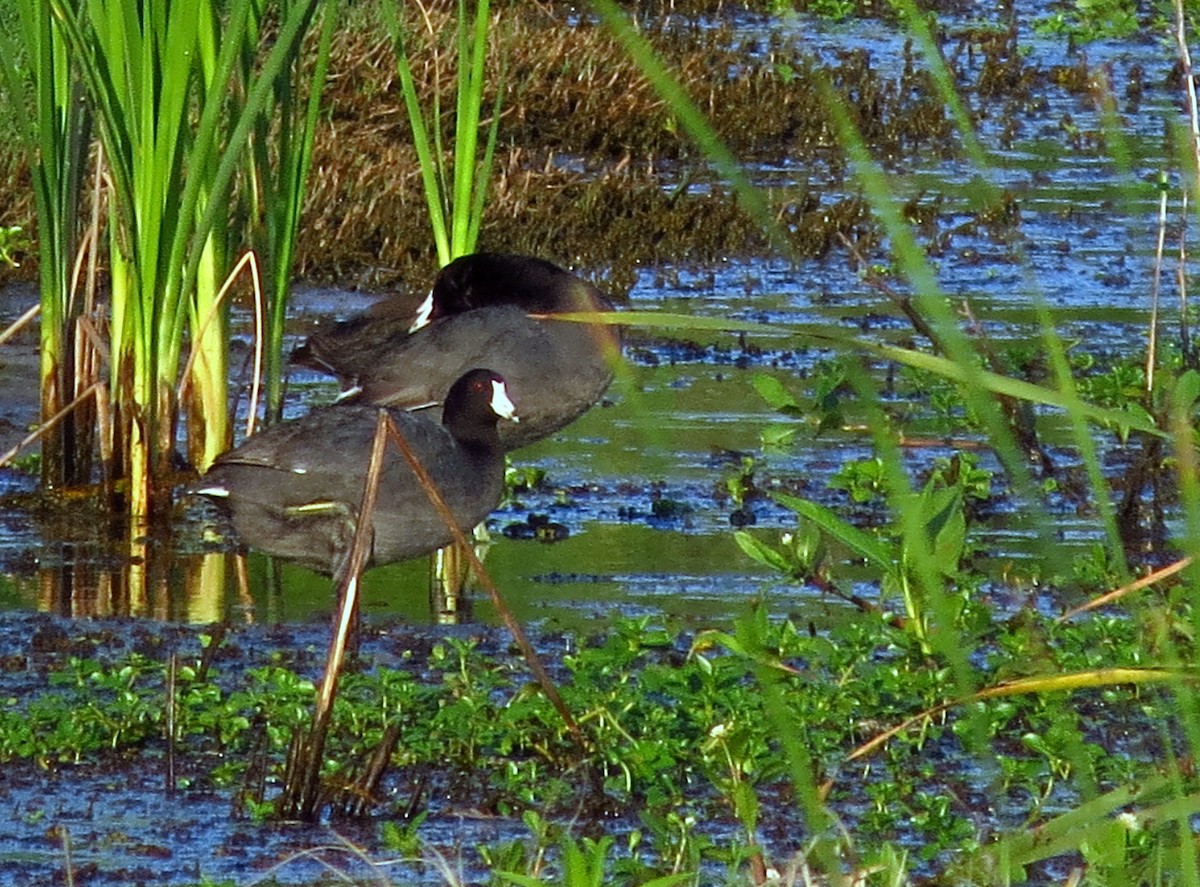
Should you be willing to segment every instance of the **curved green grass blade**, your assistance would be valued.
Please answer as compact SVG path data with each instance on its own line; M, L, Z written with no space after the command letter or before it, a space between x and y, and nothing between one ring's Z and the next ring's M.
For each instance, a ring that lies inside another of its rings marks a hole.
M811 326L789 326L657 312L581 312L554 314L555 320L648 328L755 333L804 341L813 345L868 353L917 369L925 370L957 383L974 386L981 390L1013 397L1028 402L1057 408L1113 427L1130 428L1158 437L1166 438L1168 433L1157 426L1150 416L1101 407L1082 401L1074 391L1065 392L980 369L973 361L965 367L955 360L915 350L856 338L850 333Z
M813 502L783 493L776 493L771 495L774 500L812 522L831 537L849 548L860 556L865 558L883 573L893 573L896 569L896 565L887 548L871 535L857 528L838 517L833 511Z
M1165 792L1174 788L1167 778L1155 776L1140 784L1121 786L1083 803L1032 828L1021 829L975 852L953 868L953 872L977 870L991 872L1017 880L1023 876L1025 867L1059 856L1089 848L1096 849L1113 842L1123 846L1131 835L1171 823L1179 823L1188 839L1192 837L1191 820L1200 813L1200 793L1192 792L1147 807ZM1195 852L1190 840L1185 840L1180 852L1186 854Z
M851 752L845 760L851 761L868 756L893 737L920 722L950 709L993 698L1040 693L1063 692L1130 684L1134 685L1183 681L1195 683L1200 676L1194 672L1178 669L1146 668L1106 668L1079 672L1027 677L989 687L927 709L874 737Z

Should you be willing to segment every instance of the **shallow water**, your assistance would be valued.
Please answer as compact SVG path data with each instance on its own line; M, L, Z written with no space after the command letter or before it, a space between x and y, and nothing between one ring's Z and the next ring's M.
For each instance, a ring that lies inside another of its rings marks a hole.
M626 349L628 368L599 406L553 438L515 454L514 465L545 471L546 487L519 493L488 521L493 536L486 563L519 618L558 626L596 625L615 613L659 612L696 622L723 621L764 590L777 610L824 622L849 616L842 603L816 600L810 590L779 584L743 556L732 540L725 479L737 473L741 453L756 459L755 482L765 491L778 484L834 506L842 500L825 482L844 461L872 455L867 433L817 433L806 427L784 451L763 448L762 430L781 423L752 388L754 373L771 373L788 385L832 354L798 339L701 333L685 340L635 333ZM80 525L14 511L0 513L3 555L10 575L0 578L0 606L82 615L137 615L205 622L229 614L254 621L298 620L330 609L329 582L304 570L281 565L281 582L258 581L269 572L263 558L251 554L249 589L238 588L231 563L197 565L198 555L166 553L173 569L207 570L206 581L165 582L126 602L117 591L90 590L87 584L109 582L100 567L122 561L123 550L90 518ZM887 302L830 261L795 265L746 260L706 269L667 268L645 273L630 295L630 307L763 322L866 329L869 336L902 341L912 335ZM1105 303L1111 286L1065 287L1054 306L1061 333L1102 354L1137 347L1145 329L1145 306ZM1034 333L1027 291L1024 305L1013 284L1034 277L1030 269L992 274L973 264L945 263L940 270L947 291L970 292L976 316L985 316L993 342L1018 341ZM424 563L380 567L369 573L364 585L368 610L420 623L432 621ZM996 561L1029 558L1031 532L998 519L982 526L980 543ZM505 527L526 521L531 514L545 515L568 528L568 540L550 545L505 537ZM340 315L358 310L366 300L359 294L301 290L301 311ZM292 378L291 413L335 396L332 382L301 372ZM793 526L791 513L764 497L752 502L756 531L767 534ZM1095 519L1062 514L1059 532L1082 547L1100 537ZM1051 278L1083 277L1096 258L1091 252L1054 257ZM178 532L184 552L200 549L205 512L189 506ZM907 458L915 474L952 448L934 443L908 449ZM490 604L464 602L461 618L494 622ZM12 491L27 490L31 483L16 473L0 477ZM679 504L673 516L655 516L656 498ZM1070 237L1069 225L1041 219L1039 225ZM228 578L213 583L213 570Z
M629 368L599 408L554 437L515 455L516 466L544 470L549 487L519 495L494 515L487 563L522 617L572 625L616 611L637 612L671 604L681 587L704 604L680 609L693 619L725 619L766 587L781 613L813 607L817 619L836 618L840 604L820 605L805 588L780 588L739 552L731 538L724 486L743 453L756 459L755 479L765 491L779 483L832 505L842 501L825 483L844 460L871 455L868 434L800 432L789 450L764 451L760 432L779 421L752 388L754 373L771 373L786 385L834 354L804 339L804 328L856 331L868 339L911 344L913 331L887 298L862 280L840 249L821 260L733 259L700 268L689 262L644 269L628 295L628 307L795 326L799 336L633 333L625 351ZM1028 10L1019 25L1027 62L1044 73L1089 62L1095 88L1073 92L1046 80L1036 85L1036 101L1015 111L968 96L991 167L979 172L966 160L920 151L886 159L895 199L932 207L942 247L929 259L947 299L972 317L997 348L1016 343L1038 349L1038 304L1052 310L1056 331L1070 347L1099 354L1131 352L1145 341L1157 224L1157 171L1172 166L1162 133L1181 122L1178 97L1166 88L1174 56L1156 44L1102 40L1071 56L1063 39L1035 34ZM97 570L130 557L94 516L31 515L18 507L0 511L0 607L146 615L204 621L232 611L251 619L300 618L329 608L327 582L284 565L282 586L240 588L211 574L234 575L230 564L191 567L210 574L204 581L168 581L121 600L122 581ZM873 68L900 77L907 35L883 21L833 23L807 16L778 19L732 12L721 20L736 45L763 51L796 48L829 59L852 49L869 51ZM32 329L1 352L0 445L15 442L32 420L37 341ZM366 580L370 607L417 622L430 621L423 564L376 568ZM348 316L368 306L373 295L299 286L290 308L297 342L320 319ZM1010 194L1020 208L1018 225L970 225L980 199L979 177ZM983 546L997 559L1027 557L1029 533L1007 516L981 528ZM547 515L570 531L567 541L550 545L503 537L504 526L526 521L531 513ZM333 397L333 383L302 370L291 378L290 416ZM944 15L943 53L962 59L968 54L958 36L974 26L1004 24L972 14ZM799 165L782 159L763 172L779 188L822 179L822 163ZM791 515L764 497L751 503L759 533L791 527ZM13 287L0 294L0 324L17 317L35 298L31 287ZM1061 535L1082 545L1099 537L1095 522L1063 513ZM191 509L179 529L184 553L201 549L206 519ZM1101 74L1111 83L1121 130L1114 133L1101 112ZM910 448L907 455L914 473L951 449L935 445ZM30 482L16 473L0 472L0 493L28 491ZM1141 66L1143 90L1137 103L1124 94L1134 66ZM656 498L679 503L672 517L654 517ZM1127 148L1128 166L1114 161L1107 145ZM165 572L193 561L171 551ZM471 618L491 620L488 606L471 607ZM1163 302L1164 323L1174 323L1174 306ZM267 569L252 555L251 574Z

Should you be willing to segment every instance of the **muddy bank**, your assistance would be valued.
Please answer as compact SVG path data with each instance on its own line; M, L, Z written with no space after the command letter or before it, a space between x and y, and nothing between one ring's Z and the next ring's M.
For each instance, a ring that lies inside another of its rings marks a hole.
M725 257L785 254L795 260L823 256L849 239L867 256L881 243L880 233L850 176L841 135L827 105L826 87L849 115L872 153L896 171L961 158L960 139L931 76L896 22L875 22L875 3L856 11L867 17L849 28L820 17L771 18L760 10L722 4L688 13L686 4L642 14L642 32L755 184L764 203L758 211L730 187L605 26L572 9L515 2L497 12L484 107L500 93L497 151L480 248L539 254L588 271L618 295L628 290L639 267L667 262L710 263ZM376 290L423 290L436 270L425 205L390 39L373 3L353 6L336 37L297 251L296 277ZM1049 111L1046 92L1086 93L1097 76L1087 58L1044 60L1027 56L1036 9L981 19L945 3L934 34L964 100L975 103L980 126L999 130L1008 149L1030 130L1029 112ZM449 43L453 33L449 9L428 10L433 36L418 23L410 35L418 90L427 108L440 89L445 108L453 82ZM0 146L0 182L18 198L6 221L34 231L27 172L10 147ZM37 257L25 253L23 268L0 271L32 279ZM1075 137L1092 138L1086 126Z

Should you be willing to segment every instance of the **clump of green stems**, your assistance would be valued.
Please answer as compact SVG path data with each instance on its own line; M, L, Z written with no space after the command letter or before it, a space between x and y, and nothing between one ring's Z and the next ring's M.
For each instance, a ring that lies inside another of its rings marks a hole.
M418 160L439 264L443 266L458 257L475 251L485 207L498 130L502 80L495 84L496 98L487 132L483 153L479 156L479 133L483 111L490 14L488 0L476 0L473 13L466 0L458 0L454 42L455 88L452 143L449 151L444 142L440 78L435 78L435 90L428 113L421 104L408 52L408 26L393 0L385 0L386 18L395 49L399 76ZM425 25L432 30L432 24L425 15ZM432 35L435 46L438 35Z
M80 240L80 213L86 161L91 139L91 113L79 99L79 82L69 62L69 49L62 29L50 13L49 4L28 0L14 4L17 19L14 37L7 29L0 36L0 63L16 126L16 136L32 159L32 176L38 224L39 265L41 301L41 413L50 419L78 396L73 342L77 319L90 314L89 307L72 282L72 267ZM75 483L90 475L90 446L73 446L74 431L87 426L86 414L71 416L48 433L42 463L45 483Z
M230 443L227 358L227 304L218 296L234 265L235 253L253 244L263 250L270 294L271 367L279 368L284 304L324 66L338 4L321 6L315 0L265 5L246 0L191 5L126 2L108 5L51 0L20 0L18 39L0 41L10 98L34 169L41 261L43 418L50 419L86 387L102 405L111 402L112 416L101 414L100 447L106 480L119 483L128 513L143 519L167 500L178 417L185 414L189 458L201 470ZM45 446L45 480L51 484L89 480L92 414L80 412ZM84 241L93 273L104 228L110 283L107 325L99 315L94 272L83 291L73 273L83 227L82 187L93 127L98 136L92 216ZM320 6L325 19L314 73L302 73L300 49ZM73 356L76 350L108 359L108 379L102 380L92 357L87 377ZM271 44L260 54L262 27L271 19ZM310 76L308 104L298 97Z

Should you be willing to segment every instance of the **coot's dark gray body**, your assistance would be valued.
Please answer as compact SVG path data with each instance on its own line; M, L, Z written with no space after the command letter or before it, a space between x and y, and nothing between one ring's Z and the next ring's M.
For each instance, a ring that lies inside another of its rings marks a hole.
M409 305L392 316L379 308L314 336L293 354L293 361L336 375L346 387L356 389L356 401L409 409L440 403L448 386L468 368L487 365L505 378L513 400L520 405L521 423L500 427L500 440L507 451L538 441L568 424L598 401L612 380L614 363L619 353L618 327L529 317L533 314L610 311L612 305L597 288L554 264L529 256L482 253L462 257L441 270L430 296L432 321L410 334L414 318Z
M335 404L265 430L215 460L196 491L213 499L229 514L235 531L246 545L328 574L338 573L349 551L362 494L379 407L365 404ZM460 527L468 531L497 507L503 492L504 459L496 428L498 416L512 416L501 378L489 371L477 370L465 374L448 395L442 424L428 412L416 414L392 408L389 414L447 501ZM388 444L373 519L372 565L417 557L450 543L453 538L396 446Z
M433 322L425 329L394 344L387 358L372 371L360 373L358 401L398 407L410 407L440 402L446 378L483 362L504 376L514 401L521 406L521 423L500 427L500 441L506 450L513 450L544 438L572 422L599 400L611 381L613 373L605 352L616 348L608 341L597 341L597 337L612 337L597 326L548 319L534 320L514 305L478 309Z

